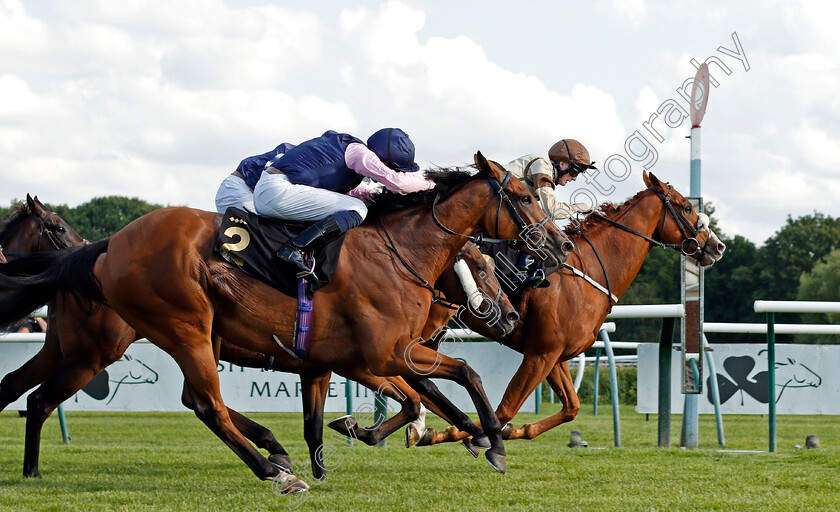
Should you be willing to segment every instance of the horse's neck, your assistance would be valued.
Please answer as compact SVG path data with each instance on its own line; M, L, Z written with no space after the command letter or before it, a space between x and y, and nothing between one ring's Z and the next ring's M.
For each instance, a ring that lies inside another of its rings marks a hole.
M10 254L20 254L37 251L38 241L37 228L29 220L29 215L24 215L9 221L12 223L5 226L0 241L4 251Z
M374 238L384 238L389 245L393 242L400 256L423 278L432 283L440 276L464 244L466 238L447 233L435 223L431 209L424 209L397 213L381 218L392 241L389 241L384 234ZM449 229L459 234L472 235L479 231L479 223L485 209L481 205L482 200L487 201L487 195L482 193L471 194L465 189L471 185L467 184L444 199L435 207L435 214L440 222ZM374 231L381 231L381 223L377 220L356 229L363 228ZM397 262L398 268L406 270L401 263Z
M592 243L591 247L581 236L576 241L583 255L583 265L587 274L599 276L602 272L601 265L592 247L594 247L601 259L608 275L611 292L619 298L625 293L638 273L651 247L650 242L641 237L601 221L597 229L586 233ZM655 195L640 198L633 204L625 206L619 214L612 220L649 237L653 235L661 218L662 212L661 207L652 201L657 201Z

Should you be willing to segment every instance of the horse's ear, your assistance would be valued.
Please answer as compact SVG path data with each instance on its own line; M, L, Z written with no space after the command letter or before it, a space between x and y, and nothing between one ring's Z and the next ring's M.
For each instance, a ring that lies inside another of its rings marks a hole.
M648 179L645 181L649 186L664 192L664 186L652 172L647 175Z
M649 175L647 171L643 169L643 180L644 184L648 187L651 187L652 185L650 180Z
M479 150L474 156L474 160L480 174L487 175L491 174L489 162L486 159Z
M504 170L497 164L486 159L479 150L475 155L475 162L478 169L478 174L487 177L495 177L500 183L504 177Z
M27 203L29 211L37 215L42 218L46 217L47 213L46 209L43 204L39 201L37 195L33 198L27 193Z

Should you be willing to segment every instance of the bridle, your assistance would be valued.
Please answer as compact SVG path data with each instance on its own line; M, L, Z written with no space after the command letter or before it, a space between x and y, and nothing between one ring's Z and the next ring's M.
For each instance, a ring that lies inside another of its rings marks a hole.
M31 215L35 216L39 224L39 231L38 244L36 247L36 251L40 251L43 238L46 236L47 240L52 244L54 250L59 250L68 247L46 224L41 217L33 212L31 212Z
M676 209L670 201L671 196L674 190L673 186L669 185L669 190L666 195L653 187L649 187L662 201L668 210L663 210L661 223L657 231L662 235L667 217L667 212L671 213L682 236L681 243L667 244L646 235L595 212L590 214L618 228L642 238L658 247L675 249L687 256L694 256L699 252L701 256L708 253L707 247L711 237L707 238L706 243L701 247L696 237L702 230L695 226L681 213Z
M501 286L497 286L496 296L492 300L493 304L500 308L500 305L504 298L504 293L501 288ZM455 259L456 263L463 258L463 256L473 248L478 246L478 244L472 242L468 245L457 254ZM478 290L485 298L489 299L489 296L485 294L482 290ZM478 314L482 314L482 311L477 311ZM469 296L468 298L468 305L469 303Z
M498 224L502 204L504 203L513 220L520 229L520 233L529 233L541 228L548 220L548 216L532 227L525 222L504 190L511 179L513 174L507 170L505 177L501 183L492 177L486 178L492 190L499 195L499 203L496 213L496 232L498 237ZM450 309L458 309L459 307L441 297L441 292L421 276L400 254L380 216L379 223L388 240L386 247L394 253L402 264L423 286L431 291L433 296L432 303L438 303ZM435 209L442 195L438 191L432 205L432 216L437 226L450 235L464 237L474 244L478 245L483 241L494 243L504 243L513 247L518 247L527 242L520 239L504 239L486 238L480 233L476 235L470 235L459 233L445 226L437 217ZM461 257L465 251L461 251L458 256ZM498 293L495 300L499 299Z
M486 178L492 189L499 197L499 202L497 207L495 223L496 237L499 232L499 220L502 204L504 204L513 221L520 230L520 239L505 239L485 237L482 233L475 235L468 235L456 232L444 225L437 216L435 209L441 197L439 192L435 197L432 207L432 215L435 222L442 230L451 235L464 237L476 245L482 242L495 243L504 243L514 248L519 248L528 242L521 238L535 232L542 232L542 228L550 219L546 216L539 223L530 225L525 222L514 206L504 189L511 180L512 172L506 171L505 178L500 182L490 176Z
M45 244L45 239L52 247L52 249L59 250L68 247L68 245L62 241L36 212L29 210L27 215L34 217L38 224L38 242L33 252L43 251L45 249L41 247ZM8 234L3 242L8 242L9 235ZM50 249L50 247L46 247L46 249ZM50 215L54 214L52 211Z
M684 215L674 207L670 200L674 189L670 184L668 193L664 194L653 186L649 187L662 201L666 207L662 214L662 220L657 230L661 237L669 211L673 217L682 237L681 243L667 244L646 235L596 212L589 213L613 226L644 239L654 245L664 249L668 248L675 249L687 256L694 256L699 252L701 256L708 253L707 247L712 236L708 237L702 248L696 238L701 229L692 225ZM616 301L611 291L609 277L604 263L597 250L583 230L578 227L577 232L581 234L591 247L600 265L606 281L606 292L610 301L610 309ZM576 270L569 265L564 263L564 267Z

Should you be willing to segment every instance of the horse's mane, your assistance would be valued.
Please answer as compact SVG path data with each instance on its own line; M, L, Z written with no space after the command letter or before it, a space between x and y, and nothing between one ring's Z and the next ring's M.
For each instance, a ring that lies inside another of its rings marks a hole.
M437 167L424 171L424 176L434 181L437 185L430 190L403 195L385 190L372 196L372 203L368 205L369 213L368 218L378 217L415 208L430 208L435 198L439 193L443 198L462 185L478 177L473 165L469 167Z
M30 210L27 203L21 203L13 208L8 218L0 222L0 239L5 239L15 226L24 218L30 214Z
M604 202L593 212L589 214L582 220L567 225L564 230L567 235L577 235L582 232L590 232L601 226L609 225L600 216L613 220L628 209L633 204L638 201L640 195L649 190L645 188L619 206L609 202ZM600 215L591 214L596 213Z

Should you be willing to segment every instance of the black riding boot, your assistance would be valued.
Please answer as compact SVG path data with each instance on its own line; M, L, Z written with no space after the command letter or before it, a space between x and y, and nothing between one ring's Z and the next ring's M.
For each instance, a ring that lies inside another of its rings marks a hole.
M331 215L308 227L280 248L276 255L281 260L293 265L298 269L300 274L306 274L311 271L305 262L304 251L310 250L323 244L336 239L342 234L336 219Z

